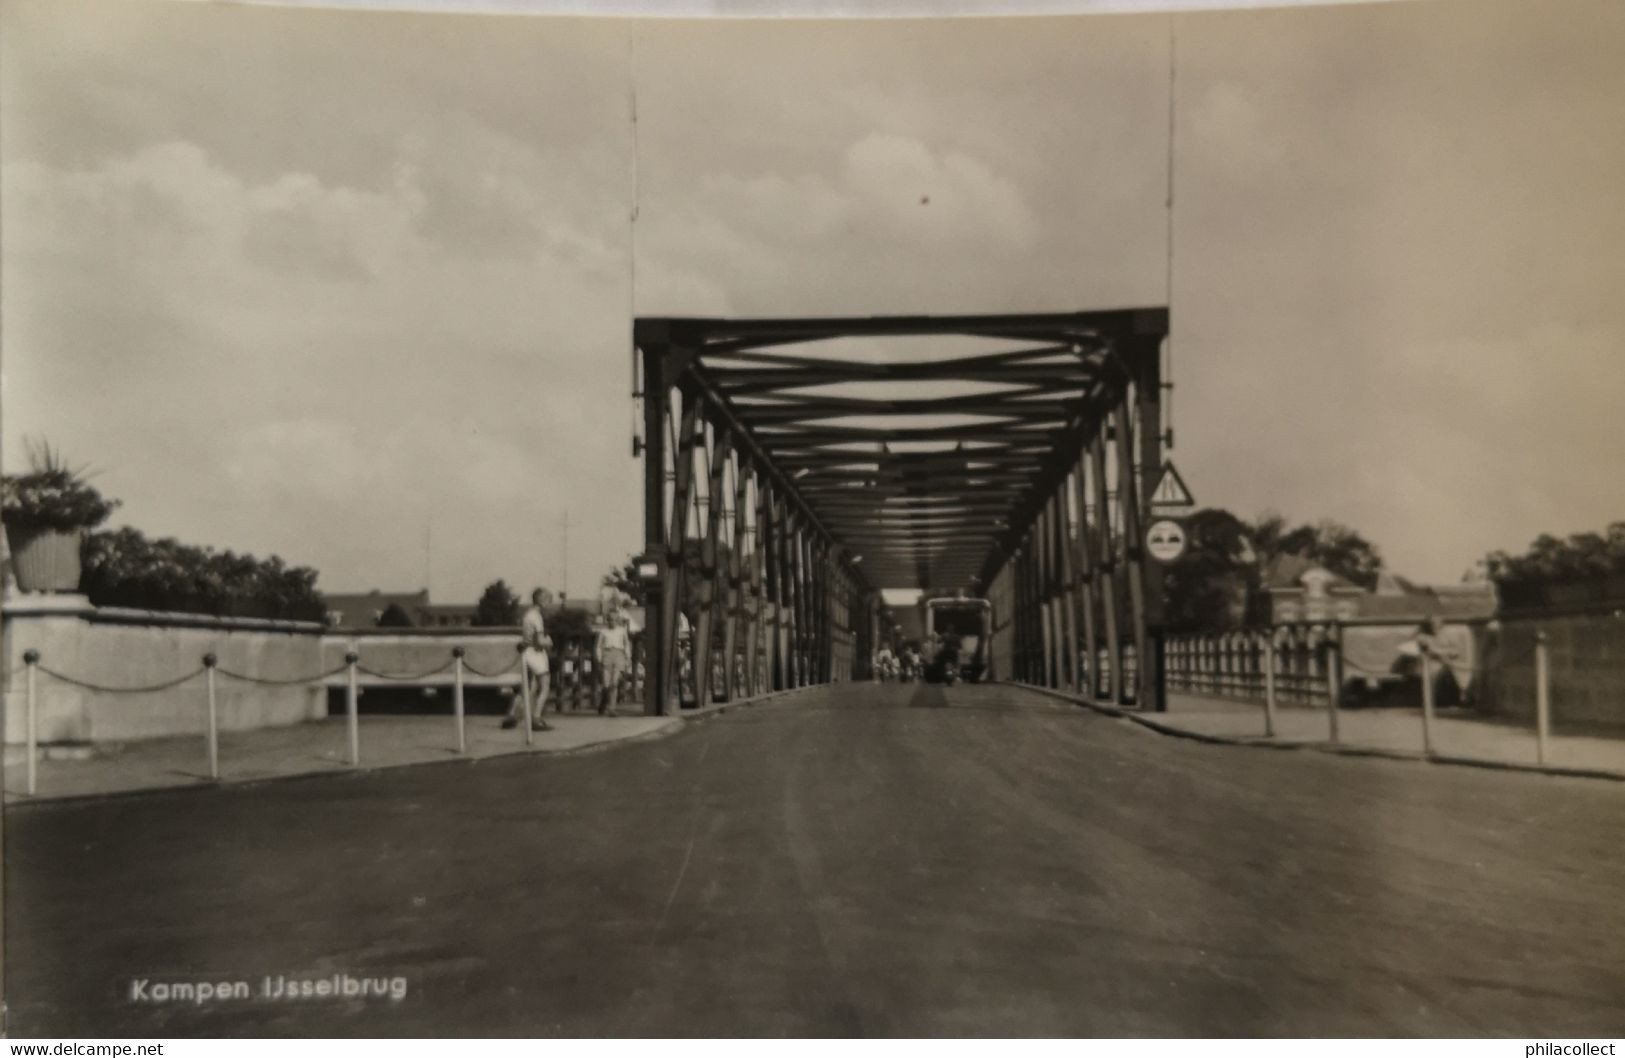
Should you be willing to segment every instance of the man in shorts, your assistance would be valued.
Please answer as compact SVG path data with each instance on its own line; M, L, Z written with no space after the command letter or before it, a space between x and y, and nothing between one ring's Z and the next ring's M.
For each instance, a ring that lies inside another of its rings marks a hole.
M521 658L521 673L531 691L531 697L534 707L532 728L539 731L552 730L543 718L548 697L550 669L548 651L552 641L545 631L542 609L545 593L538 587L532 594L532 604L524 613L521 624L521 638L524 648ZM522 688L516 696L501 726L507 730L518 726L523 717L524 697Z
M594 655L602 686L599 710L600 715L613 715L617 712L620 681L630 666L630 645L628 623L625 614L618 609L610 611L605 627L600 630L595 640Z

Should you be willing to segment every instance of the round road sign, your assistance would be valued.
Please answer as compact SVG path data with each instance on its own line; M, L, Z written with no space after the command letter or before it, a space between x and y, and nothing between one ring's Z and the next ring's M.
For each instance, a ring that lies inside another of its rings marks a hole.
M1187 545L1187 536L1184 528L1179 522L1167 519L1161 519L1152 523L1148 529L1145 537L1146 551L1157 561L1167 563L1175 561L1185 552Z

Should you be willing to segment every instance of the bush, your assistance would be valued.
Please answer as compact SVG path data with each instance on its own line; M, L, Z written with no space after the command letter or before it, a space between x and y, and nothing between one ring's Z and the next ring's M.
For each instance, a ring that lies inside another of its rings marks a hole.
M1502 586L1562 583L1625 574L1625 522L1613 522L1603 533L1589 532L1572 534L1564 540L1546 533L1537 538L1523 555L1514 556L1498 550L1487 556L1485 562L1489 575Z
M391 602L381 613L376 623L378 628L393 627L397 628L414 626L414 621L408 612L397 603Z
M485 587L477 605L472 624L478 627L506 627L520 624L520 603L518 598L501 578Z
M80 588L95 605L226 616L322 621L326 608L316 588L317 571L306 567L289 567L276 555L261 561L250 555L183 544L169 537L150 541L139 530L128 527L89 534L82 549L83 569Z

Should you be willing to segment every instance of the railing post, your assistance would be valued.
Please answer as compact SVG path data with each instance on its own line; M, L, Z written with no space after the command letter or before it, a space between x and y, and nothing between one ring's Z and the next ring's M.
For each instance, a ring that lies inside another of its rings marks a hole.
M219 781L218 721L216 675L217 657L212 651L204 655L202 659L206 676L207 720L207 752L210 778L215 781Z
M465 648L460 645L452 647L454 663L454 713L456 726L457 750L459 754L467 754L464 688L464 664Z
M359 766L359 736L357 666L360 657L356 651L352 650L346 653L347 673L347 721L349 748L349 762L352 767Z
M1544 766L1547 760L1550 731L1550 703L1548 639L1546 631L1538 631L1536 635L1535 658L1537 742L1537 763Z
M1275 737L1276 700L1275 659L1276 655L1275 630L1273 627L1262 633L1262 651L1261 662L1263 670L1265 707L1265 737Z
M1334 620L1327 626L1326 655L1328 726L1329 742L1334 745L1340 744L1338 707L1341 687L1340 669L1341 627L1340 621Z
M1424 755L1431 758L1434 752L1432 734L1435 701L1433 682L1432 655L1428 644L1420 643L1420 658L1422 709L1422 734Z
M519 673L521 677L521 690L523 705L523 720L525 745L532 746L534 741L532 697L529 680L529 672L526 656L526 645L522 640L517 646L519 657Z
M26 790L29 796L35 795L37 788L37 725L36 674L40 656L37 650L30 648L24 652L23 657L26 667L26 750L27 754L26 773Z

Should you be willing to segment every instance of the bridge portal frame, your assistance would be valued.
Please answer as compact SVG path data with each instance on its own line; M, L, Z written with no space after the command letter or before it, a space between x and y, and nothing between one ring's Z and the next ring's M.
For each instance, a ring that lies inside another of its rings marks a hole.
M993 606L990 660L996 677L1150 709L1163 708L1161 568L1144 555L1142 540L1165 439L1161 348L1169 329L1165 307L1058 314L767 319L637 318L633 330L634 398L641 401L641 435L633 444L645 467L645 556L659 564L646 613L645 709L654 716L679 709L681 625L687 623L695 704L823 683L864 678L891 621L879 589L863 567L866 546L885 563L916 562L921 576L958 576ZM903 380L970 379L1025 386L1020 393L917 400L863 400L792 394L827 382L852 381L853 364L774 354L781 347L840 338L958 336L1044 343L1040 348L861 370L860 377ZM1006 481L953 498L920 494L878 465L858 478L838 479L842 442L880 435L818 422L863 413L987 415L1002 423L912 432L911 438L971 438L973 451L913 459L918 468L995 466ZM875 515L879 498L911 503L900 522ZM1062 377L1050 370L1059 349L1077 354ZM1049 385L1076 387L1064 400ZM967 549L983 551L978 564L967 562Z

